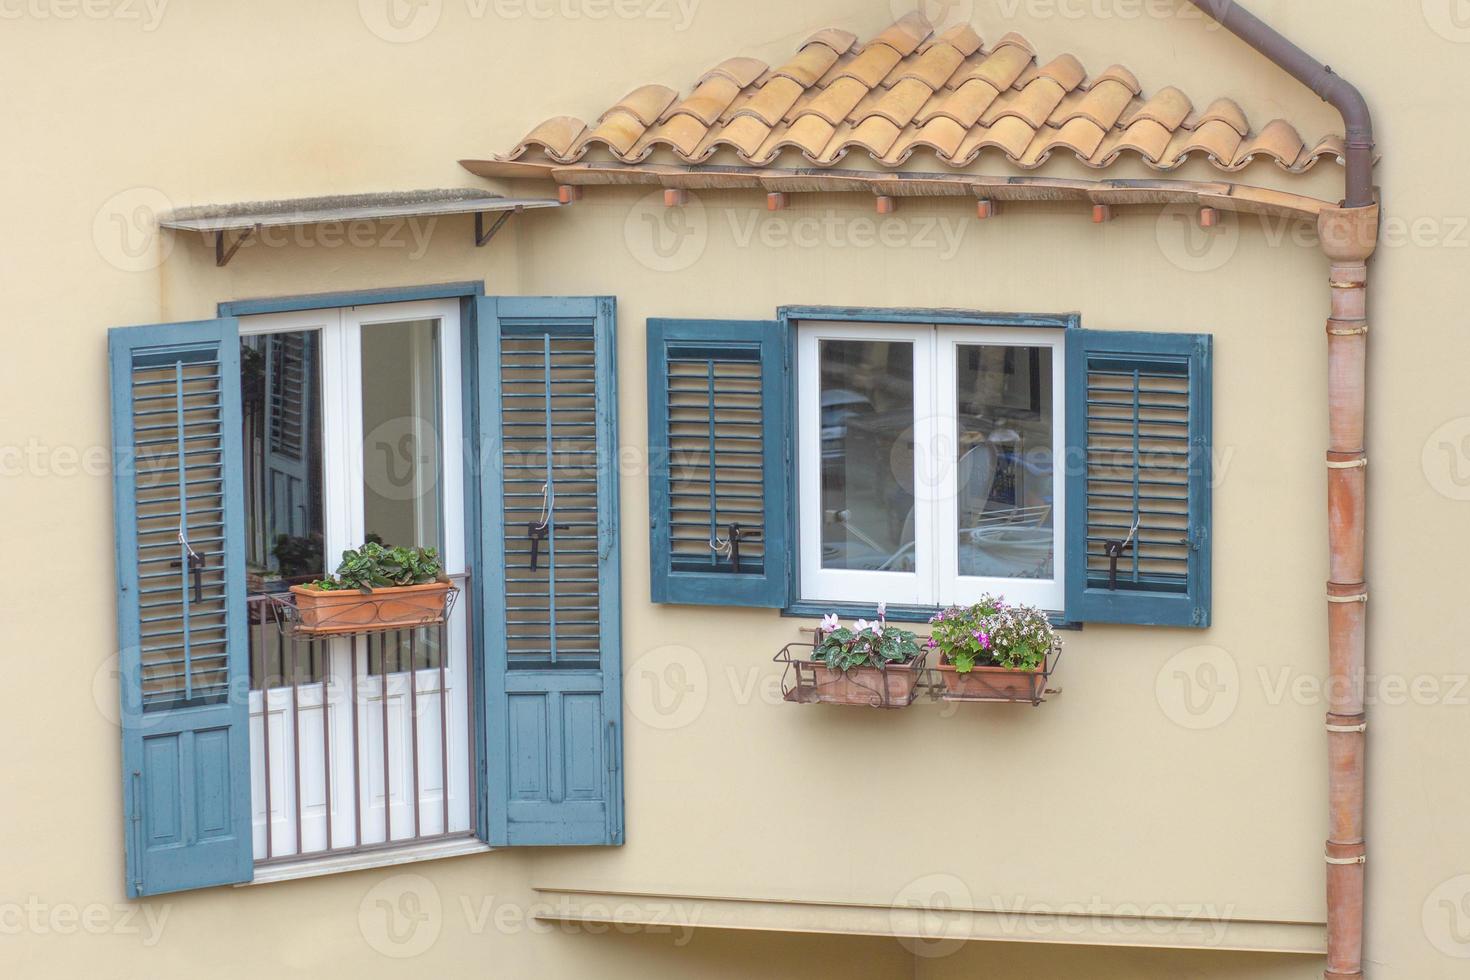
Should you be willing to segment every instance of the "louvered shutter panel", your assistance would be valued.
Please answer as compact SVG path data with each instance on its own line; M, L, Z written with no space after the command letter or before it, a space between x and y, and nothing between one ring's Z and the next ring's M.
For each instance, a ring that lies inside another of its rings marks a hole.
M1211 337L1198 335L1072 330L1067 335L1068 492L1067 617L1077 621L1204 627L1210 623L1211 455Z
M779 321L648 320L649 447L652 596L654 602L779 607L787 604L788 567L786 434L789 428L786 344Z
M487 840L500 845L620 844L622 840L620 606L617 495L613 301L609 298L491 298L479 300L476 333L477 392L480 460L482 629L487 695Z
M244 626L244 547L239 354L236 321L222 320L110 330L121 691L128 893L132 897L248 880L252 874L249 783L247 650Z

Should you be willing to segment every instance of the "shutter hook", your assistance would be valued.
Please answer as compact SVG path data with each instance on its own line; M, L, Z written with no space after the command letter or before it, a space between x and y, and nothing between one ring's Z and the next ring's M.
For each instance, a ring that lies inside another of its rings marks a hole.
M194 601L198 603L203 603L202 586L202 576L206 561L205 557L194 550L186 536L184 527L181 523L177 536L178 541L183 545L186 555L188 574L193 575ZM179 561L171 562L170 567L179 568L183 567L184 563Z
M1126 538L1122 540L1104 540L1105 553L1109 560L1109 590L1117 590L1117 567L1119 558L1127 551L1134 546L1134 538L1139 526L1140 518L1136 518Z
M552 522L554 515L555 497L554 484L549 480L543 486L542 514L538 521L527 522L527 536L531 543L529 569L534 571L538 570L540 543L548 538L553 528ZM568 524L554 524L554 530L569 530Z

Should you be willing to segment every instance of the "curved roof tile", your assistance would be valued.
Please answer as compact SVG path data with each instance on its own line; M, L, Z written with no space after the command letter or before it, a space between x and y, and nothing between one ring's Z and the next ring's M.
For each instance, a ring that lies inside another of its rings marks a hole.
M1322 136L1311 146L1291 124L1278 118L1255 132L1237 102L1221 96L1198 112L1184 92L1169 86L1146 92L1130 69L1117 64L1090 78L1077 58L1064 53L1038 65L1033 47L1019 34L1007 33L987 49L970 25L955 26L936 36L924 17L912 12L863 45L849 32L830 27L812 34L785 63L772 71L763 60L730 57L701 75L686 98L662 83L639 86L601 114L593 127L572 116L555 116L536 125L502 160L539 154L556 163L573 163L588 154L605 152L623 163L637 164L659 150L688 163L703 163L722 150L755 167L777 164L783 155L797 154L818 166L832 166L853 150L867 152L877 164L897 168L922 148L948 167L966 168L986 152L1002 152L1010 163L1029 170L1067 151L1091 168L1105 168L1127 154L1158 170L1171 170L1198 154L1222 171L1236 171L1265 158L1292 172L1304 172L1323 159L1341 160L1344 151L1341 136Z

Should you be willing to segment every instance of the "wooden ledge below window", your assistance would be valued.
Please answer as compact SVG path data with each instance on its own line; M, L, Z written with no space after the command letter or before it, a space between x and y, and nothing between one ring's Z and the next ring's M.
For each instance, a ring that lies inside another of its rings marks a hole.
M682 934L700 928L892 937L923 945L968 941L1026 942L1324 955L1325 923L1220 917L1214 908L1122 903L1110 907L1101 901L1051 905L1016 900L1010 908L976 909L921 908L902 904L896 907L813 901L746 899L536 887L539 900L532 914L539 921L587 927L589 932L611 929Z

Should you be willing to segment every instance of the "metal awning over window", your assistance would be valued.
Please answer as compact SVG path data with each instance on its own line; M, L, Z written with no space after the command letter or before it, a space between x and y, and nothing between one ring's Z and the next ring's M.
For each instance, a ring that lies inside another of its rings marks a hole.
M214 236L216 266L225 266L242 244L260 229L467 214L475 215L475 245L484 246L513 214L527 209L560 207L559 200L544 198L507 198L481 191L452 189L307 198L181 208L160 216L159 226L179 231L190 231ZM486 215L496 215L488 224Z

